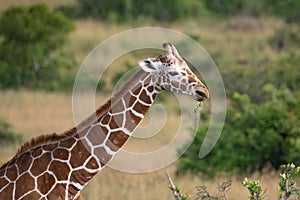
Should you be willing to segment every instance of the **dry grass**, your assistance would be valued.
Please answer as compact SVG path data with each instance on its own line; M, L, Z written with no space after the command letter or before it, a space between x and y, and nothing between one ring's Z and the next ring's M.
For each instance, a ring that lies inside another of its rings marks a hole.
M140 174L132 174L119 172L109 168L105 168L83 191L83 196L85 200L92 200L100 198L110 200L119 199L142 200L172 199L172 195L168 188L168 182L165 174L167 170L173 178L175 183L180 187L183 192L187 192L195 196L196 191L195 187L198 185L205 185L212 194L216 193L217 184L227 179L225 178L218 178L214 180L207 180L202 177L188 174L183 176L175 177L175 164L155 172ZM0 117L8 120L13 126L15 130L25 134L27 138L54 131L61 132L70 128L73 124L73 120L71 104L72 94L50 93L38 91L30 91L20 90L18 91L4 91L0 92L1 99L0 110ZM277 186L278 178L273 172L264 172L266 173L250 175L249 179L260 179L264 188L267 188L267 199L276 199L278 194L276 190ZM233 183L232 189L228 192L230 199L247 199L248 191L240 185L244 177L232 177ZM16 146L6 146L1 150L0 159L2 163L9 159L14 154L18 147ZM140 150L139 145L135 142L127 143L127 149ZM101 94L96 97L101 100ZM171 118L171 123L174 123L174 119ZM153 147L157 147L154 145L149 145ZM152 142L159 142L155 140Z
M13 125L15 131L22 133L29 137L36 136L42 134L50 133L55 132L60 132L65 130L73 126L72 113L72 100L68 94L57 93L37 92L31 92L23 90L13 91L15 90L10 90L1 92L0 116L5 119Z
M102 171L84 191L83 196L87 199L93 200L99 198L99 196L109 200L117 199L144 200L158 200L156 199L168 200L173 199L171 192L168 188L168 182L166 176L166 171L170 172L173 180L183 193L188 193L192 195L192 200L196 195L196 186L205 185L208 191L213 195L218 194L217 189L218 184L229 179L225 178L217 178L213 180L207 180L198 176L190 175L190 174L178 177L175 177L174 173L175 169L174 165L155 172L144 174L128 174L114 171L108 168ZM261 180L263 188L267 189L265 199L278 199L277 182L277 176L275 179L273 174L269 172L268 173L259 175L258 173L247 178L251 180ZM248 193L247 189L244 188L241 183L243 179L242 177L232 177L232 186L228 193L229 199L236 200L247 199Z
M129 29L128 25L118 25L118 24L99 21L94 21L90 19L85 19L87 20L80 20L76 21L76 30L70 35L69 42L67 46L67 49L75 54L81 62L87 55L94 48L101 42L111 36L120 32Z

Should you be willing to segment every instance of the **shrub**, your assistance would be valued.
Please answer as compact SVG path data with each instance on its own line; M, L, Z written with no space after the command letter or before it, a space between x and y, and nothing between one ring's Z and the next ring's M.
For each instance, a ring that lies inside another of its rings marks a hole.
M21 143L23 140L23 136L20 134L13 132L12 129L11 125L3 119L0 118L0 142L1 144L14 143Z
M206 157L200 160L198 157L199 149L199 145L202 142L207 130L207 125L200 125L197 135L192 144L180 159L178 166L178 173L189 171L196 173L202 172L202 173L212 177L216 175L220 172L239 173L252 172L256 170L262 170L267 164L277 169L284 163L291 162L300 163L300 159L295 152L299 152L300 148L300 139L299 141L300 130L299 119L297 113L297 103L299 100L294 97L288 89L277 89L272 85L268 84L263 89L265 92L265 102L261 104L253 104L248 95L244 94L235 93L231 100L231 104L227 111L226 121L221 135L217 143L211 153Z
M69 32L74 29L74 23L59 13L54 11L53 11L44 5L38 4L28 8L19 6L12 7L5 11L0 18L0 35L1 39L0 50L0 61L1 59L0 77L1 81L0 86L2 88L18 87L23 86L32 88L39 87L51 88L54 81L60 78L59 69L65 67L69 67L74 64L74 60L69 58L69 56L64 52L61 49L66 40L66 37Z
M129 20L136 20L145 17L155 19L155 20L172 21L189 18L198 15L200 10L204 10L201 2L193 0L189 0L183 1L177 0L157 1L159 0L151 1L127 0L128 1L114 0L105 0L101 1L95 0L77 0L77 4L75 7L71 6L63 6L56 9L63 12L72 17L82 17L80 18L91 17L97 19L111 20L119 22L125 22Z
M145 17L161 21L173 21L191 18L193 17L209 15L209 16L228 17L235 15L246 15L255 16L268 15L280 17L284 19L288 22L300 22L300 2L297 0L289 0L285 1L277 0L267 0L263 1L257 0L246 0L242 1L238 0L220 0L216 1L208 0L201 1L193 0L179 1L181 0L171 0L161 1L157 0L151 1L127 0L126 1L118 0L104 0L100 1L96 0L76 0L77 4L75 6L71 5L71 6L65 5L56 9L73 18L91 17L95 19L110 20L121 22L125 22L129 20L137 20Z

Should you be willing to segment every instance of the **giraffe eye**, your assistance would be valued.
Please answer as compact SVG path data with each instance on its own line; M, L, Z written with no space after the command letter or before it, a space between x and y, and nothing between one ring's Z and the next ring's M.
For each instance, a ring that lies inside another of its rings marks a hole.
M179 73L175 71L170 71L172 72L168 72L169 75L174 76L179 75Z

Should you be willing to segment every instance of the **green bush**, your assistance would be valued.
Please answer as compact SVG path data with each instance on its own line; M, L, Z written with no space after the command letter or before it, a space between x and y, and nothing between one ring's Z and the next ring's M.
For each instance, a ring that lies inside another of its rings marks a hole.
M249 181L246 177L242 183L244 187L247 188L250 193L249 200L262 200L264 196L264 192L261 186L260 181Z
M11 125L3 119L0 118L0 144L15 143L21 143L23 140L23 136L20 134L13 132L12 129Z
M268 66L266 69L266 74L267 76L274 86L279 87L285 87L290 88L291 92L295 93L299 91L300 85L300 69L299 71L300 56L291 53L291 54L286 55L279 59L277 65L273 66Z
M296 54L291 52L292 53L287 53L277 58L276 62L268 62L264 64L249 63L248 65L241 67L233 64L232 67L228 67L225 72L221 73L225 84L227 96L230 100L235 92L248 95L253 103L259 104L265 101L264 91L262 89L267 83L271 83L277 88L288 88L295 95L299 91L300 85L300 71L298 66L300 61L300 56ZM292 49L296 49L294 46Z
M221 16L230 16L240 14L248 7L249 7L251 0L242 1L238 0L225 0L217 1L205 0L205 5L207 9L211 12ZM255 10L249 10L250 14ZM254 0L256 3L259 2Z
M265 5L266 10L277 16L284 18L287 22L294 22L299 23L300 21L300 1L296 0L287 0L283 1L279 0L265 0L266 7Z
M95 19L110 20L121 22L125 22L133 20L136 21L140 18L149 18L161 21L175 21L200 16L205 16L230 17L236 15L264 16L268 15L280 17L284 19L288 22L300 22L300 2L297 0L286 0L288 1L277 0L273 1L269 0L259 1L261 0L246 0L242 1L238 0L220 0L216 1L208 0L201 1L195 0L188 0L184 1L176 0L171 0L161 1L157 0L151 1L129 0L124 1L120 0L104 0L100 1L96 0L76 0L77 4L69 6L65 5L56 9L73 18L82 18L91 17Z
M280 17L284 19L288 22L293 22L300 23L300 2L297 0L288 0L284 1L280 0L263 0L265 1L257 0L246 0L242 1L238 0L218 0L220 1L205 0L204 3L205 8L215 15L220 16L246 15L256 16L265 15L270 15Z
M202 11L204 11L202 3L200 1L190 0L183 1L177 0L173 0L161 1L157 0L153 1L125 0L127 1L115 0L105 0L101 1L95 0L76 0L77 4L75 7L71 6L63 6L56 9L60 11L71 17L82 17L80 18L91 17L97 19L111 20L119 22L125 22L129 20L136 20L139 18L151 18L156 20L171 21L179 20L184 19L191 17L196 16Z
M74 23L61 14L53 11L44 5L38 4L28 8L19 6L12 7L5 11L0 18L0 35L1 39L0 50L0 80L1 78L0 88L14 88L22 86L33 88L40 87L50 89L53 87L53 83L61 77L59 72L61 68L69 67L74 64L74 60L69 58L69 56L63 51L61 49L65 42L67 34L74 29Z
M231 104L227 110L226 119L223 131L217 143L212 151L208 156L202 159L198 159L199 146L202 142L207 130L207 125L200 125L197 135L192 144L180 159L178 166L178 173L182 172L191 171L195 173L201 172L212 177L216 175L220 172L239 173L252 172L256 170L262 170L265 166L270 165L278 170L281 164L291 162L300 163L300 159L296 152L300 152L300 139L299 141L300 131L299 117L297 114L300 99L298 99L287 89L276 89L272 84L268 84L262 89L265 93L264 97L266 100L260 104L256 104L252 103L248 95L244 94L235 93L231 100Z

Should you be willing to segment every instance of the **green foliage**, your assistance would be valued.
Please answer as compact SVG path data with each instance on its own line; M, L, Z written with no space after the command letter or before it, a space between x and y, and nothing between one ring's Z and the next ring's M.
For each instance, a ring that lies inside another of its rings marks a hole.
M176 184L174 184L172 179L168 173L167 172L167 177L170 184L169 187L170 190L172 190L174 198L176 199L174 200L186 200L190 198L190 195L188 194L183 194L177 186L174 185Z
M205 8L209 10L213 14L221 16L244 15L258 16L263 15L272 15L284 18L288 22L295 22L300 23L300 2L297 0L286 0L288 1L277 0L273 1L269 0L260 1L262 0L246 0L242 1L236 0L227 0L217 1L205 0L204 3Z
M179 199L177 200L186 200L190 198L190 195L186 193L184 195L176 185L174 189L172 186L169 186L169 187L172 191L176 193Z
M126 72L124 71L117 71L113 76L112 80L111 78L111 83L112 85L116 85L117 84L120 79L121 81L121 79L124 75Z
M262 200L263 198L264 193L261 186L259 181L252 181L254 182L247 180L249 179L245 178L242 184L243 184L243 186L247 188L250 193L249 200Z
M17 143L21 143L23 140L23 136L20 134L13 132L12 129L11 125L3 119L0 118L0 144Z
M243 1L235 0L227 0L217 1L205 0L205 5L207 9L216 14L222 16L230 16L239 14L243 14L258 15L260 10L262 6L262 2L257 0L247 0ZM254 6L254 5L256 5L256 10Z
M287 0L283 1L279 0L266 0L266 5L269 5L269 7L265 6L266 10L277 16L282 17L288 22L294 22L299 23L300 21L300 2L297 0Z
M273 84L277 88L289 88L292 93L297 93L300 87L300 71L298 65L300 61L300 56L294 53L287 53L277 58L276 63L262 64L251 63L246 66L241 67L232 65L234 66L222 73L225 84L228 98L232 98L233 94L236 92L243 94L246 93L249 97L253 103L261 103L265 101L265 93L262 89L265 85L269 83ZM286 46L293 52L293 49L298 49L300 43L297 45L295 41L296 36L295 36L292 43L291 39L284 39L285 48Z
M274 66L269 66L266 70L267 76L270 80L276 87L280 87L284 86L288 88L294 93L298 91L300 87L300 71L298 67L298 65L300 61L300 56L298 56L294 54L288 54L279 59L278 64Z
M269 38L269 42L272 48L278 50L276 51L281 51L285 50L290 51L294 49L295 48L299 48L300 46L300 40L299 27L297 26L288 26L284 26L280 28L276 30L275 30L274 34ZM288 60L286 59L290 59L292 60L297 59L294 54L286 56L285 56L282 61L283 62L287 62Z
M156 20L173 21L195 16L199 14L199 11L204 10L201 2L193 0L179 1L181 0L171 0L161 1L157 0L151 1L127 0L126 1L116 0L105 0L101 1L95 0L77 0L77 7L65 6L59 7L58 9L66 14L71 17L91 17L95 19L113 20L119 22L125 22L129 20L136 20L140 18L152 18Z
M10 8L3 13L0 19L0 35L1 39L0 52L0 77L1 81L0 88L18 87L23 86L32 88L43 87L50 89L54 87L54 82L61 79L59 72L60 68L70 67L74 64L74 60L69 58L69 56L61 49L66 40L66 37L69 32L74 29L74 23L61 14L53 11L44 5L38 4L28 8L19 6L15 6Z
M83 71L83 75L78 77L77 77L76 81L80 82L78 83L81 83L76 85L78 90L84 91L89 90L93 88L95 88L95 86L97 86L97 90L102 92L103 93L107 92L105 86L106 88L106 81L103 79L97 80L99 79L94 76L93 77L90 73L84 72ZM74 81L74 77L69 77L69 79L63 79L67 82L66 85L71 85L73 88ZM68 77L67 75L66 77ZM63 83L62 85L64 85ZM67 87L66 89L68 89Z
M282 172L280 175L279 188L278 188L280 192L282 192L284 193L280 195L280 199L288 199L291 195L295 195L299 197L298 198L300 197L300 190L297 185L294 178L300 175L300 167L295 165L296 164L291 163L291 164L282 165L281 168Z
M234 15L248 15L253 16L270 15L280 17L284 19L288 22L300 22L300 2L297 0L286 0L288 1L277 0L273 1L269 0L246 0L242 1L238 0L220 0L216 1L208 0L201 1L195 0L187 0L183 1L179 0L171 0L161 1L157 0L151 1L129 0L121 1L123 0L104 0L100 1L96 0L77 0L77 5L75 6L64 5L56 9L66 14L67 16L75 18L90 17L97 19L111 20L119 22L125 22L129 20L135 20L146 18L150 18L161 21L175 21L200 16L205 16L230 17Z
M253 103L247 94L234 93L230 105L227 110L226 119L223 131L217 143L211 153L203 159L198 159L199 147L202 142L208 127L202 123L199 128L195 139L189 148L181 158L178 167L178 172L191 171L195 173L201 172L212 177L216 175L220 171L241 173L248 172L252 172L256 170L261 170L268 164L278 169L282 163L293 162L300 162L295 152L299 152L300 148L300 140L299 142L300 128L299 119L296 110L298 100L293 95L287 88L277 89L271 84L268 84L263 87L265 101L260 104Z

